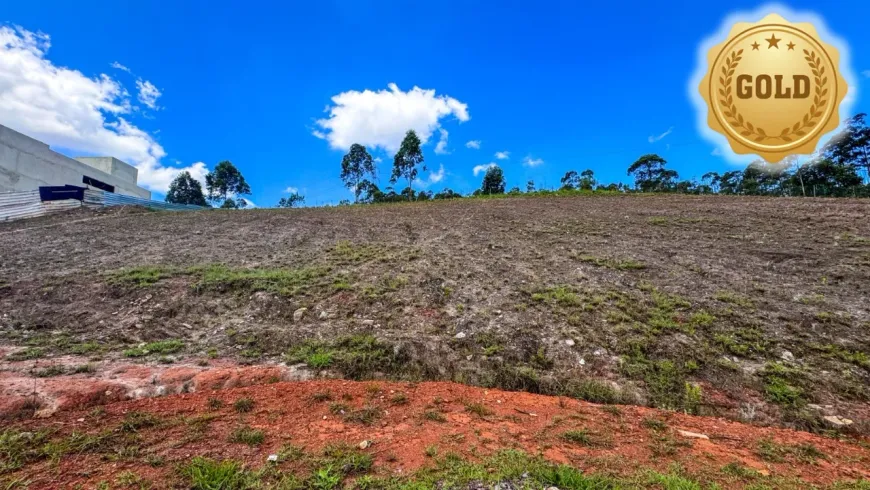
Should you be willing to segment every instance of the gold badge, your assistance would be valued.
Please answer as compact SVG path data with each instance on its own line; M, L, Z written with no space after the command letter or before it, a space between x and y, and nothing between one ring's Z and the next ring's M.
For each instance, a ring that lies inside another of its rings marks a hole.
M778 162L789 155L813 153L822 135L838 127L838 108L847 93L847 84L839 69L839 53L834 47L823 42L810 23L790 23L779 15L770 14L757 23L736 23L724 43L714 46L708 53L708 69L700 85L700 92L708 107L708 124L714 130L726 136L733 151L739 154L756 154L768 162Z

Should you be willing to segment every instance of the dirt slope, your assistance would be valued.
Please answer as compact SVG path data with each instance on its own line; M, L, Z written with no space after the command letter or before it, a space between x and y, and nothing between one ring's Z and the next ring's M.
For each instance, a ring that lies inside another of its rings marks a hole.
M350 382L334 381L285 382L108 404L103 410L64 412L50 419L29 421L19 427L33 434L50 427L53 440L70 440L75 432L95 436L109 432L113 438L99 446L64 455L57 461L36 457L9 477L29 480L31 489L72 488L79 483L91 488L102 482L134 481L160 488L188 486L179 465L189 464L193 456L238 460L251 469L270 467L305 475L310 455L323 454L324 447L346 444L373 458L373 465L363 473L381 477L412 474L423 467L432 467L450 453L468 461L486 461L489 456L508 449L541 456L546 461L571 465L588 474L605 474L613 478L634 476L644 468L669 473L679 464L679 473L703 484L717 482L731 489L754 483L803 489L807 484L825 485L870 477L870 450L866 446L784 429L759 428L715 418L691 416L638 407L597 405L571 399L484 389L449 383ZM240 428L261 432L262 439L247 445L232 436ZM238 400L251 400L248 411L237 410ZM283 454L277 464L266 462L269 454ZM345 480L350 485L359 475Z
M520 198L295 210L218 211L179 213L127 209L59 215L0 225L0 378L2 416L11 421L125 400L190 391L221 369L234 370L237 363L258 365L266 373L238 381L230 375L213 384L222 387L263 379L293 380L325 375L352 379L447 380L484 387L546 394L596 402L638 405L848 437L870 433L870 221L870 203L858 200L669 196L597 196L566 198Z

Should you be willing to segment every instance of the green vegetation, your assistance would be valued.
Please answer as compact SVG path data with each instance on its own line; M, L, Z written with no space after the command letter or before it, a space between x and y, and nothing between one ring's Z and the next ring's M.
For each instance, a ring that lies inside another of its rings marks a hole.
M485 418L493 414L494 412L481 403L477 402L472 403L465 403L465 411L476 415L481 418Z
M339 264L359 264L379 259L384 257L388 250L381 245L370 243L354 243L347 240L343 240L336 243L337 244L328 251Z
M445 416L441 413L437 411L432 410L428 410L424 412L424 419L435 422L440 423L445 423L447 420Z
M236 412L241 413L247 413L252 411L254 407L255 403L253 399L246 397L238 399L234 402L233 406Z
M181 472L188 480L192 490L239 490L250 488L254 483L254 477L243 469L241 463L231 460L217 461L202 457L195 457L189 464L181 468Z
M61 365L54 365L41 369L36 369L30 372L33 376L43 378L48 377L52 377L62 375L66 373L66 369Z
M747 309L753 309L754 305L753 301L730 291L719 291L714 295L714 299Z
M37 347L28 347L24 349L13 353L6 356L6 359L10 361L20 361L36 359L43 357L45 353L44 349Z
M570 286L554 286L532 294L532 300L542 302L557 304L563 306L578 306L582 304L580 299Z
M176 339L170 339L154 342L153 342L137 347L124 350L123 353L126 357L143 357L152 354L160 354L162 355L175 353L180 351L185 347L185 343L183 341Z
M767 438L758 441L755 450L755 454L765 461L779 463L793 458L803 463L815 463L820 459L825 459L826 457L819 449L812 444L806 443L795 445L781 444L777 443L771 439Z
M764 381L764 391L767 398L771 401L780 405L793 408L799 408L806 404L806 400L804 397L804 391L801 387L795 386L791 383L800 382L803 378L803 374L800 370L789 367L781 363L767 363L764 369L760 374Z
M372 376L376 373L389 373L408 372L408 357L402 353L396 353L391 345L380 341L370 335L356 335L337 339L331 342L313 341L308 341L290 350L286 356L286 362L291 363L303 362L314 368L321 369L325 367L329 367L342 373L346 377L357 380Z
M762 331L756 327L742 327L726 333L721 333L714 335L714 342L722 347L729 353L739 356L745 357L751 355L760 355L766 352L768 341Z
M819 344L813 343L808 345L813 349L822 353L825 357L839 359L845 362L851 363L870 370L870 356L865 352L856 350L854 351L848 349L834 344Z
M108 273L107 275L109 284L133 287L143 287L150 286L160 281L174 276L182 272L181 270L170 266L154 265L147 265L122 269Z
M562 438L567 441L572 443L581 445L586 446L591 446L593 445L591 441L589 433L585 428L581 430L571 430L567 431L562 434Z
M264 441L265 435L263 431L252 428L248 426L242 426L233 430L229 437L229 442L246 444L250 446L258 446Z
M344 417L345 422L358 423L364 425L371 425L382 416L382 411L374 407L364 407L346 413Z
M286 296L293 296L301 293L325 275L326 270L314 268L292 269L268 268L255 268L251 269L235 268L220 264L214 264L190 269L200 278L193 287L199 291L236 292L245 294L260 291L270 292Z
M133 411L125 415L125 416L119 428L122 432L133 433L138 432L140 429L154 427L160 423L160 419L156 416L152 414L144 412Z
M317 392L312 395L312 401L319 402L332 401L333 399L332 393L328 391L324 391L322 392Z
M630 259L620 259L604 258L588 255L577 255L575 258L581 262L590 263L596 266L609 268L619 270L636 270L646 268L646 266L641 262Z

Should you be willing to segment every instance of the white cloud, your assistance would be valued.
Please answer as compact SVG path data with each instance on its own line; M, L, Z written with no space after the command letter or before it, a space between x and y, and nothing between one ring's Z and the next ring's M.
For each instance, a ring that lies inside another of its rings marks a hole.
M427 143L434 131L440 128L440 119L453 115L462 123L470 119L466 104L446 95L436 95L434 90L424 90L416 86L404 93L393 83L389 83L389 90L373 91L369 90L359 91L351 90L332 97L333 105L328 107L328 117L315 121L318 128L313 131L314 136L327 140L332 148L346 150L355 142L370 148L380 147L390 152L397 151L406 132L411 128L415 131L423 144Z
M131 74L131 70L127 67L116 61L110 64L111 67L117 69L124 71Z
M472 149L480 149L481 145L481 141L479 140L471 140L466 143L466 147Z
M538 158L534 158L530 155L529 155L525 157L523 161L523 165L531 167L535 167L540 165L544 163L543 159Z
M140 129L122 116L132 112L128 93L121 84L106 75L90 78L73 69L55 66L46 56L51 45L49 36L43 33L34 33L19 27L0 26L0 123L53 146L74 152L95 155L113 156L136 166L139 170L139 185L154 191L165 193L170 183L181 170L188 170L193 177L202 180L208 169L200 162L183 168L163 166L160 161L167 154L151 135Z
M495 158L500 160L504 160L509 159L510 155L510 151L500 151L495 153Z
M160 108L156 103L158 98L162 96L162 92L149 81L140 79L135 82L138 90L138 100L153 110L159 110Z
M286 193L290 194L294 194L298 193L298 188L292 186L288 186L284 191Z
M447 154L451 153L447 150L448 136L448 131L443 128L439 129L440 135L440 139L437 144L434 150L435 154Z
M440 164L438 172L430 172L429 179L430 183L439 183L444 179L445 175L445 170L443 164Z
M431 171L427 179L426 180L418 179L420 178L414 180L414 184L420 187L427 187L432 184L440 183L444 178L446 174L443 164L440 164L438 171Z
M477 176L481 173L485 173L489 168L498 166L495 162L490 162L492 163L478 165L474 167L473 168L473 176Z
M667 136L672 133L674 127L670 127L669 129L662 133L657 136L653 135L649 136L648 138L648 142L650 143L654 143L658 141L659 141Z

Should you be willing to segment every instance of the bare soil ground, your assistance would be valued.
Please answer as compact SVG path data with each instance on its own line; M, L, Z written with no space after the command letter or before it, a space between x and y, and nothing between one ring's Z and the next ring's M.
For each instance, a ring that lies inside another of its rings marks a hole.
M838 485L842 488L865 488L842 483L870 477L870 448L786 429L762 429L724 420L629 406L602 406L572 399L477 388L451 383L352 382L334 381L285 382L116 403L99 410L62 412L48 422L37 419L20 425L31 440L52 441L62 457L41 455L36 444L22 458L27 464L10 472L10 478L29 482L29 489L98 488L101 481L113 484L112 488L192 488L184 469L195 455L241 462L249 469L259 468L258 480L271 488L332 488L314 486L315 478L297 480L299 487L281 486L281 474L287 486L288 475L305 475L342 453L348 485L367 482L355 488L384 488L388 481L435 467L451 475L450 465L468 461L485 461L483 475L504 472L497 458L499 454L532 455L553 464L565 464L608 482L637 483L639 488L702 488L672 484L721 484L723 489L767 484L782 488ZM534 463L523 459L524 472L532 471ZM561 488L616 488L604 485ZM269 455L277 455L274 463L268 462ZM350 454L359 460L348 464Z
M286 380L325 377L419 381L444 380L480 386L722 417L758 425L789 427L861 441L870 429L870 203L858 200L667 196L599 196L563 198L520 198L295 210L212 211L176 213L128 209L84 211L0 225L0 342L6 357L0 361L3 417L13 420L127 399L201 390L197 375L246 363L274 370L255 379Z

